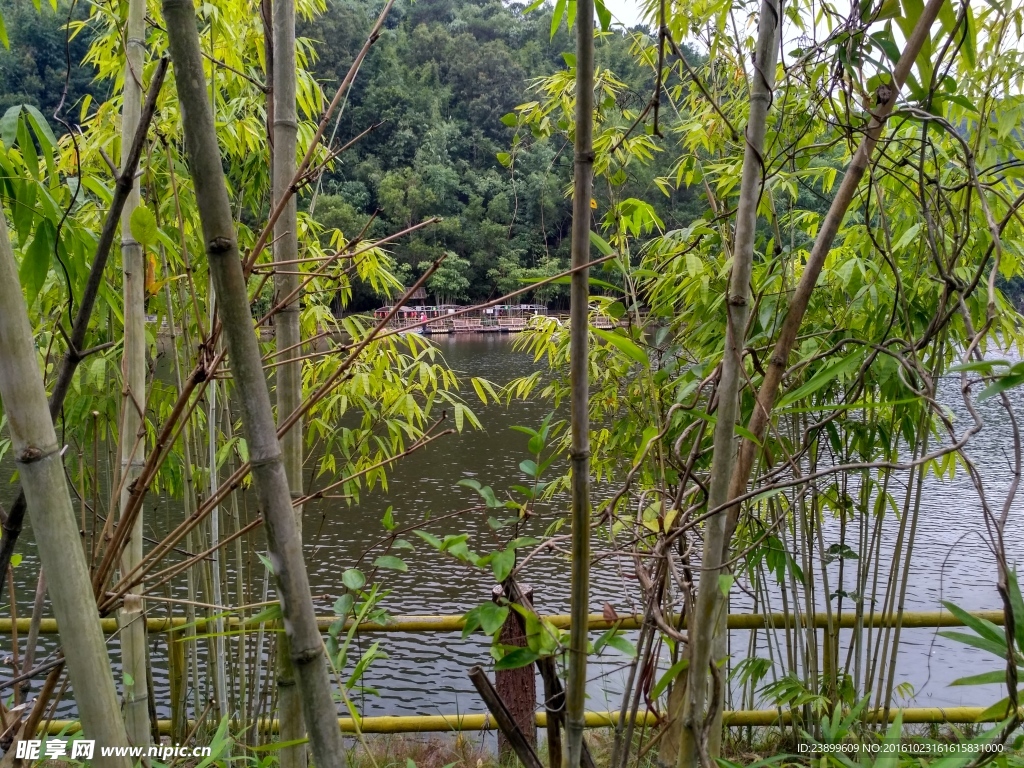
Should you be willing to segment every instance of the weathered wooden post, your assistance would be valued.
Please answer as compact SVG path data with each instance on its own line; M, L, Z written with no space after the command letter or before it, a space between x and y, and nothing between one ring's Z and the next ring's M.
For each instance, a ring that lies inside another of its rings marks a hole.
M495 674L495 688L500 698L511 714L516 724L531 746L536 747L536 735L535 714L537 706L537 697L534 665L530 664L519 669L498 671ZM499 640L504 645L522 647L527 646L524 619L512 609L500 631ZM498 736L499 756L503 762L511 758L515 753L505 736L500 731ZM495 585L492 591L492 600L499 603L506 595L502 585ZM519 587L528 602L532 602L533 594L532 587L524 585Z

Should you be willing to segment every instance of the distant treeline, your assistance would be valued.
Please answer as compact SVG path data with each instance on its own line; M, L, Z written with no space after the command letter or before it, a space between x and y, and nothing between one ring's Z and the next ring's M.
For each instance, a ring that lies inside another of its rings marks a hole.
M562 54L573 50L573 38L562 26L552 40L550 8L524 14L525 5L494 0L434 0L414 3L399 0L389 17L386 30L365 61L346 104L337 132L339 143L374 125L381 124L344 155L333 172L324 178L313 212L324 224L354 235L376 213L367 236L383 236L436 215L445 220L393 245L402 276L409 282L445 251L450 254L428 287L432 296L445 301L474 301L522 287L524 279L560 272L568 263L570 205L566 193L572 171L572 149L554 141L537 143L517 156L514 173L497 161L498 152L507 152L514 132L500 120L520 104L538 98L530 84L566 66ZM30 2L3 0L4 16L12 46L0 53L0 107L29 102L51 117L63 98L62 116L71 124L78 119L81 100L87 93L99 101L106 97L111 84L95 82L92 68L81 63L90 42L86 31L67 44L64 29L71 8L64 0L54 13L45 2L38 12ZM331 94L368 34L381 4L375 0L329 0L325 14L300 26L299 34L313 40L319 56L312 70ZM663 161L638 170L616 192L617 198L638 197L652 202L668 228L683 225L704 212L697 195L685 191L666 197L652 181L671 172L669 151ZM622 107L640 109L650 96L654 74L635 63L627 33L605 35L598 45L598 65L608 67L629 86ZM558 302L565 288L555 285L537 293L537 301ZM367 308L378 300L357 288L354 307ZM87 8L79 3L70 14L83 18ZM598 204L608 191L596 189Z

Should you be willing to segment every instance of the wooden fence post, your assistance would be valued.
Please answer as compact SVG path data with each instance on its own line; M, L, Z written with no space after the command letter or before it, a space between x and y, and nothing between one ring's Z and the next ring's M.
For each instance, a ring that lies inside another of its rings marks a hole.
M519 729L531 746L536 746L536 735L535 714L537 706L537 695L534 665L530 664L519 669L498 671L495 674L495 690L510 713ZM512 609L500 631L499 640L503 645L522 647L527 645L525 627L522 617ZM515 753L503 733L498 732L499 755L503 761ZM506 596L502 585L495 585L492 591L492 598L496 603ZM531 586L524 585L519 588L529 604L534 594Z

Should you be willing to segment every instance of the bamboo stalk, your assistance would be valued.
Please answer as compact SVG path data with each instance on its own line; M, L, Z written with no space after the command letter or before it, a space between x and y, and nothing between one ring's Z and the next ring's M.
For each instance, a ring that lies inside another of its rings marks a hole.
M272 207L285 205L273 229L273 257L275 262L293 262L298 259L297 214L296 195L292 193L293 179L296 175L297 132L295 26L295 0L272 0L273 58L272 83L272 172L273 182ZM302 371L300 320L301 291L297 274L278 270L274 275L275 305L285 302L274 318L278 367L275 376L278 422L301 405ZM283 748L279 754L281 768L306 768L307 760L301 703L286 635L278 634L279 651L277 657L278 713L281 725L281 740L292 745ZM282 457L293 504L302 497L303 486L302 463L303 459L302 424L300 419L280 439ZM294 505L294 517L301 544L302 526L302 505Z
M357 631L361 633L407 633L416 634L461 632L466 624L462 615L405 615L392 617L386 624L367 622L358 625ZM769 614L729 614L727 626L731 630L808 627L807 615L777 612ZM904 629L923 629L964 626L962 621L948 611L903 612L900 626ZM861 621L864 626L879 627L894 626L900 618L894 614L873 613L860 617L855 611L833 616L834 625L842 629L855 628ZM638 629L643 625L644 617L640 615L620 616L613 622L598 614L588 614L587 631L603 631L616 626L623 630ZM192 623L187 617L147 618L149 632L169 632ZM972 616L986 620L998 626L1006 624L1003 609L971 611ZM567 614L553 614L540 617L559 629L571 628L573 617ZM40 620L39 635L58 634L57 619L44 618ZM244 626L256 627L240 617L227 617L224 622L228 631L237 631ZM336 616L316 616L317 627L324 632L337 620ZM809 625L819 629L829 626L826 613L817 613ZM103 632L112 633L118 629L115 619L100 619ZM11 618L0 618L0 634L11 634ZM206 630L213 623L201 618L194 622L196 631ZM18 631L28 631L31 619L23 618L17 621ZM265 622L258 626L278 626L273 622ZM346 630L352 626L351 618L344 625Z
M121 406L121 431L118 435L122 481L118 507L122 516L128 504L131 484L138 478L145 461L145 414L141 404L146 402L145 282L146 267L144 249L132 234L130 222L141 201L140 179L135 177L121 216L121 251L123 275L124 331L122 358L123 396ZM122 680L125 725L129 740L135 746L149 746L150 740L147 664L148 647L141 583L127 595L119 615L123 629L121 634ZM142 105L142 79L145 50L146 0L129 0L125 36L125 60L122 112L122 146L127 147L138 130ZM143 517L141 511L131 523L131 530L121 558L122 572L129 573L142 558L143 544ZM129 159L126 155L122 162L121 174L126 170Z
M497 722L491 714L456 714L399 716L372 716L360 718L358 724L359 733L418 733L493 730ZM989 707L958 706L951 707L908 708L889 712L889 723L901 714L903 723L968 723L999 722L1003 719L1001 715L989 714L983 718ZM737 710L724 712L723 725L730 727L787 725L800 721L789 712L783 712L781 716L777 710ZM585 712L585 728L612 728L620 715L618 710ZM64 733L73 734L80 728L77 720L53 720L48 725L48 732L53 735ZM267 734L279 732L279 722L275 719L260 718L254 725L258 732ZM658 724L657 714L649 711L637 714L636 723L653 726ZM350 718L338 718L338 726L344 733L355 733L357 724ZM541 711L536 714L536 725L545 729L548 724L547 713ZM159 720L160 734L170 734L171 720ZM880 720L884 712L870 709L867 716L870 721Z
M228 714L226 659L224 647L224 619L220 610L216 610L214 621L215 627L211 641L213 652L212 662L214 673L212 678L215 703L214 709L219 720ZM215 498L218 492L219 470L217 466L217 424L218 420L217 399L218 386L216 381L211 381L208 391L207 431L208 439L207 452L210 498ZM222 577L221 566L220 505L216 505L209 514L210 574L211 599L214 605L223 605ZM211 301L214 295L211 285Z
M594 0L577 0L576 83L573 213L571 236L571 266L576 269L570 279L570 337L571 435L570 458L571 529L572 537L570 613L575 619L571 628L566 691L566 748L568 768L579 768L582 756L588 643L585 618L589 611L590 545L589 428L589 270L582 267L590 262L590 217L594 158L593 141L594 79Z
M338 768L346 764L326 664L323 644L316 619L271 406L250 310L214 122L204 88L205 81L194 6L191 0L162 0L171 56L176 68L176 83L182 111L186 146L210 267L218 297L218 311L238 392L243 425L249 449L255 489L266 524L269 554L278 588L292 659L296 670L310 744L318 768Z
M63 628L63 650L86 732L105 746L128 746L118 702L72 504L63 471L60 449L49 411L41 373L4 216L0 210L0 360L0 393L11 436L13 451L24 490L42 564L48 573L53 610ZM130 768L131 762L127 757L97 756L96 766Z
M708 501L708 508L716 508L729 500L730 485L737 458L735 427L739 417L740 395L745 378L743 357L750 299L750 286L758 208L765 171L763 152L769 110L773 97L782 15L777 0L764 0L761 5L755 56L755 70L749 99L750 111L745 133L746 142L736 218L732 268L728 287L725 347L717 393L718 403ZM720 713L707 722L705 711L710 665L717 662L726 633L727 604L719 581L723 565L729 556L727 514L718 513L705 522L703 557L695 611L690 622L686 692L682 712L671 713L673 730L682 727L677 765L684 768L710 763L719 755L721 726ZM659 752L659 763L671 766L673 756L664 749Z
M36 648L38 642L39 632L46 595L46 589L45 568L41 567L39 571L27 639L22 669L23 674L28 673L32 668L34 664ZM22 691L27 694L30 686L27 681ZM12 592L12 608L14 603Z

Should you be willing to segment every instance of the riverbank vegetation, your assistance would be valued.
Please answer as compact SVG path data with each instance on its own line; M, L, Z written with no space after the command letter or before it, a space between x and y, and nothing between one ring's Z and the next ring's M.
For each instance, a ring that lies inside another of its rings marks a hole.
M524 5L491 2L128 2L102 5L3 6L7 110L0 119L0 389L4 429L0 463L14 490L2 513L0 584L17 619L16 579L27 515L38 554L26 637L12 632L2 746L32 738L70 694L87 735L109 746L173 740L215 744L214 761L270 762L288 768L388 762L362 734L370 670L386 663L388 640L365 634L390 624L389 589L416 554L458 570L469 584L502 585L450 627L492 640L468 675L519 761L539 766L532 700L512 713L486 673L539 672L549 765L686 768L777 763L957 765L1019 762L1024 608L1016 573L1022 449L1016 408L1024 378L1022 319L1005 293L1024 273L1024 191L1020 186L1024 8L1010 1L866 0L846 9L827 3L646 3L643 26L623 30L600 0ZM310 587L302 510L316 500L346 520L387 491L398 463L484 426L478 412L527 399L549 414L516 429L528 440L519 483L505 487L474 468L439 509L389 508L360 557L333 564L328 617ZM569 317L535 316L513 343L538 365L507 383L453 371L432 341L389 323L422 287L445 301L562 303ZM973 490L962 524L987 543L988 615L946 603L936 618L908 612L928 483L963 482ZM916 708L896 669L905 628L928 621L990 660L955 683L979 688L977 709L927 714ZM539 560L559 562L572 589L566 618L541 615L521 586ZM904 751L907 723L927 717L951 724L957 750ZM611 659L625 672L612 712L593 713L593 670ZM46 616L57 618L62 646L41 660L35 646ZM615 571L624 589L615 605L590 586L600 569ZM600 753L582 738L594 721L611 727ZM980 441L994 442L1001 458L994 475L985 473ZM101 617L117 617L118 652L104 647ZM730 647L730 625L751 629L745 650ZM167 530L149 536L158 508Z

